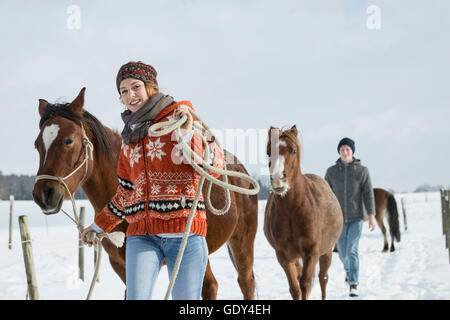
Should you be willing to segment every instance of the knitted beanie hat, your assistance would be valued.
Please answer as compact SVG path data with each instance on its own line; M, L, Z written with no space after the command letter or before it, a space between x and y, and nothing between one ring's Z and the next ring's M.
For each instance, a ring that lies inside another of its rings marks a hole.
M343 137L345 138L341 139L338 145L337 150L339 154L340 147L344 145L348 145L352 150L354 154L355 150L355 142L351 139L347 137Z
M133 78L138 79L146 83L151 83L157 86L159 85L156 79L157 73L154 67L150 65L145 64L141 61L135 62L131 61L121 66L117 75L116 82L117 88L120 94L120 89L119 91L121 81L127 78Z

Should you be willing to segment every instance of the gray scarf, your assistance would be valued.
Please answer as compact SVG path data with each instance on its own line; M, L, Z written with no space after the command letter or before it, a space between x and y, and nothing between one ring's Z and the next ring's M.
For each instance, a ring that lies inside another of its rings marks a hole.
M135 112L128 110L124 111L121 116L125 124L124 128L121 134L123 139L123 142L128 145L138 141L145 137L148 133L148 128L152 125L155 118L163 109L171 105L176 101L170 96L159 93L150 97L150 98L140 109Z

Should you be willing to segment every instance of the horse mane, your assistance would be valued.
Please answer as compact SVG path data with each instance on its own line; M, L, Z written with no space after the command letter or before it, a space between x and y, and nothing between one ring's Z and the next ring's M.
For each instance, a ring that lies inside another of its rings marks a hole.
M59 116L75 122L76 123L82 123L87 125L90 130L92 134L92 138L97 146L99 146L100 151L107 159L111 158L114 153L112 147L111 140L105 128L101 122L94 116L90 113L84 109L82 115L75 113L69 108L70 103L56 103L54 104L48 103L42 116L39 123L39 128L41 129L44 123L49 120L55 117Z

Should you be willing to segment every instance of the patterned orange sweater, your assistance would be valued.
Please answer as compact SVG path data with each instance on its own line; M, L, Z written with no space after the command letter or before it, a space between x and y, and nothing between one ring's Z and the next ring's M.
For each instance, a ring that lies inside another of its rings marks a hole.
M105 232L109 232L113 229L125 218L129 224L126 235L153 235L163 233L183 233L187 222L200 179L200 175L183 159L181 147L177 142L174 133L158 137L147 136L139 141L128 145L122 144L118 167L118 176L119 186L114 197L94 219L95 224ZM197 205L197 211L190 232L200 235L206 236L207 227L205 205L202 194ZM186 105L193 109L190 101L181 101L166 108L156 117L154 123L174 119L174 111L180 105ZM214 159L212 165L217 168L224 168L224 154L214 142L209 142L209 148L214 152ZM190 145L196 153L203 156L204 148L199 133L195 132Z

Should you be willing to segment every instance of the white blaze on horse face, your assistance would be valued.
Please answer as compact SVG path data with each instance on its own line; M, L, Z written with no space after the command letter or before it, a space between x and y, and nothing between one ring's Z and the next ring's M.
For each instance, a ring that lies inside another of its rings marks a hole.
M283 174L285 161L284 156L280 156L279 149L280 145L286 145L286 141L276 139L275 143L270 146L272 146L271 159L271 165L269 169L273 182L278 183L280 180Z
M271 184L274 189L278 189L277 193L282 197L284 197L290 188L289 184L283 179L285 163L285 157L280 154L280 146L287 147L287 143L283 140L279 140L279 136L272 136L271 154L270 161L271 159L270 166ZM281 192L278 190L282 190Z
M284 168L284 163L285 161L284 156L278 156L274 163L272 167L272 179L278 181L276 180L280 180L283 174Z
M45 155L43 165L45 162L47 157L48 151L50 147L58 135L58 133L60 129L59 125L55 124L52 124L45 127L43 132L42 135L42 139L44 144L45 150Z

